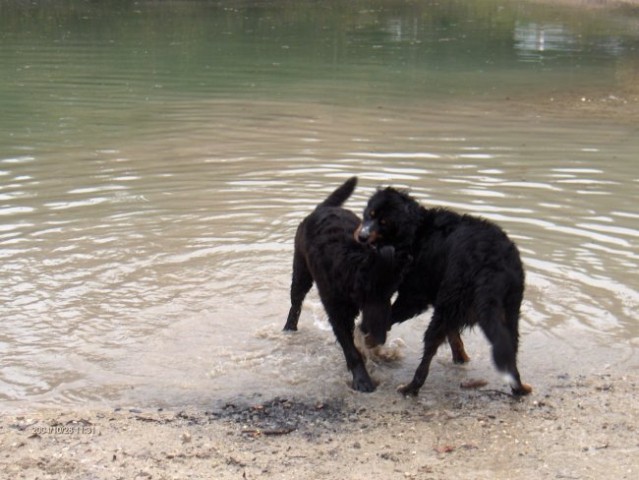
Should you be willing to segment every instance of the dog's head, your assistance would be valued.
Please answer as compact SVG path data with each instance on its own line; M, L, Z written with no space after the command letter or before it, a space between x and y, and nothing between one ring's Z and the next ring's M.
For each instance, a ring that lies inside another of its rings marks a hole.
M381 247L387 245L398 246L411 242L419 222L419 204L406 193L387 186L387 188L379 190L371 197L364 211L362 222L355 232L355 239L359 242Z

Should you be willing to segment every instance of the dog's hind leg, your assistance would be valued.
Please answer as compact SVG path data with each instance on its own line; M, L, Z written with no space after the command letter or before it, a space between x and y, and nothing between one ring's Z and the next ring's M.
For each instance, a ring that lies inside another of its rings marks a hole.
M465 350L464 345L459 332L455 330L456 331L449 331L447 335L448 342L451 349L453 363L458 364L462 364L470 362L470 358Z
M424 350L422 359L416 371L412 380L409 384L399 387L398 391L403 394L416 396L423 385L428 375L431 362L439 347L445 340L447 336L447 332L444 325L445 319L437 308L433 314L433 318L426 331L424 337Z
M487 338L492 345L493 360L498 370L504 374L511 387L512 391L514 395L526 395L532 392L532 388L529 385L522 383L516 362L518 343L517 321L507 324L504 309L499 305L492 305L483 309L480 313L479 324Z
M364 359L358 349L355 347L353 335L354 329L354 322L358 312L357 308L352 306L341 304L328 305L325 303L326 310L335 335L344 353L348 369L351 371L353 379L352 384L352 389L362 392L372 392L376 388L366 369Z
M304 299L306 295L313 285L313 278L309 270L303 255L296 249L294 254L292 280L290 291L291 305L285 326L283 330L288 331L296 331Z

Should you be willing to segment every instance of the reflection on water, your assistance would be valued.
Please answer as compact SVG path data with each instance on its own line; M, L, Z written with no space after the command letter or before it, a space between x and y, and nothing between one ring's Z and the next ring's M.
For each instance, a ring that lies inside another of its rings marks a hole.
M316 296L309 297L296 335L280 333L288 307L292 238L298 222L343 179L356 173L362 181L348 206L357 212L380 183L408 187L424 205L442 205L496 220L518 241L528 271L522 324L522 372L535 385L554 372L617 363L619 368L636 368L637 309L639 305L637 203L639 137L635 118L598 111L595 119L567 103L548 103L548 98L595 92L605 97L627 95L638 39L615 21L555 10L509 7L489 1L399 6L384 1L325 9L317 5L272 3L230 9L199 2L139 3L135 11L106 1L94 10L70 10L61 2L40 10L16 2L1 16L0 123L0 300L4 318L0 341L0 398L8 405L97 401L175 404L212 401L255 392L311 394L347 391L343 363ZM388 390L409 377L419 353L426 315L393 331L407 343L407 360L396 370L376 367L374 374ZM472 337L473 367L491 372L485 343ZM556 54L572 62L552 62Z
M584 48L597 50L599 55L608 55L612 57L623 56L628 49L619 36L608 36L601 38L594 44L582 45L579 33L573 33L565 24L545 23L532 23L518 23L515 27L514 34L515 46L522 59L540 61L552 59L573 57L575 54L580 55Z
M562 24L542 24L530 23L516 26L514 38L518 49L523 54L540 54L544 52L568 52L576 50L576 38L571 35Z

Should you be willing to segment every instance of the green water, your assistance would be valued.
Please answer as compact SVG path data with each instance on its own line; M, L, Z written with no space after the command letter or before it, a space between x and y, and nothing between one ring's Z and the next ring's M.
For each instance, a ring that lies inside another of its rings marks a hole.
M636 17L534 5L527 2L481 1L395 1L315 2L311 1L159 2L4 2L0 8L0 101L3 113L0 119L0 147L6 153L48 141L76 142L107 135L127 136L153 132L164 111L172 102L235 98L312 101L340 105L363 105L418 101L433 98L457 102L467 98L493 100L522 95L558 95L598 89L613 94L624 86L624 72L636 72L639 46Z

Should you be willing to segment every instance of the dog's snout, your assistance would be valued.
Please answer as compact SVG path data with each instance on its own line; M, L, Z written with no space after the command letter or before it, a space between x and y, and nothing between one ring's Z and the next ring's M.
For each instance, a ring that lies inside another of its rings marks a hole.
M356 232L356 238L359 242L366 243L368 240L371 234L371 225L367 223L362 223Z

